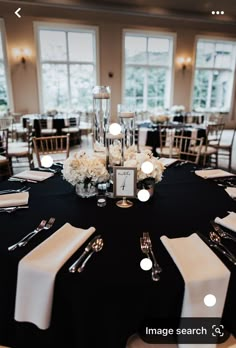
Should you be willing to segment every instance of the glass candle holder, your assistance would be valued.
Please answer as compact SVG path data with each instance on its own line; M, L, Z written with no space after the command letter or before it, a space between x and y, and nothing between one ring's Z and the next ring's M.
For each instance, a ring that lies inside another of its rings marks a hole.
M122 130L125 136L125 141L124 141L126 148L135 144L135 109L133 105L129 105L119 104L118 103L117 108L118 117L122 126Z
M101 148L101 149L105 147L105 134L108 130L110 114L110 100L111 94L110 87L108 86L95 86L92 91L93 95L93 104L94 118L95 116L94 123L94 142L95 142L97 146L96 146L95 150Z

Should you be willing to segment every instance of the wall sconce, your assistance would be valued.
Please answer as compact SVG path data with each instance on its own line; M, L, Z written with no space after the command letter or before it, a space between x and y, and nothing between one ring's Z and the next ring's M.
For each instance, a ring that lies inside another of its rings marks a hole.
M28 48L21 49L17 48L14 48L13 50L13 54L14 58L18 60L19 58L20 60L20 61L24 66L26 63L26 59L30 58L31 56L31 50Z
M191 62L191 58L189 57L179 57L177 60L178 63L181 67L183 72L185 72L185 71L190 64Z

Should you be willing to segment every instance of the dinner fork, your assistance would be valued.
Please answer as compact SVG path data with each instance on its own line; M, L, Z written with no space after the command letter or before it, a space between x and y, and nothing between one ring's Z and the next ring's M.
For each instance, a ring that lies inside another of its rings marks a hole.
M151 255L153 260L155 270L159 273L162 272L162 269L157 262L157 261L154 254L152 247L152 244L150 236L148 232L144 232L143 235L144 240L147 242L149 249Z
M19 246L21 247L25 245L24 243L26 243L39 232L44 229L49 229L53 224L55 220L55 218L50 218L48 222L48 224L46 220L42 220L39 225L36 229L29 233L21 239L21 240L14 244L9 247L8 248L9 251L11 251L15 249Z
M0 195L4 194L13 193L26 192L30 190L30 187L26 188L28 187L25 186L19 189L8 189L0 191Z
M37 231L33 233L29 236L28 237L28 238L23 241L18 242L18 246L21 247L25 246L29 241L31 239L39 232L42 230L46 230L50 229L53 225L55 221L55 218L53 217L51 217L48 222L44 224L44 226Z
M141 251L147 256L147 258L151 260L149 253L149 247L147 243L144 238L141 237L140 240ZM160 279L160 277L157 271L153 266L152 268L152 280L155 281L159 281Z
M23 206L17 206L2 208L0 208L0 213L3 212L11 213L17 211L15 210L23 209L27 209L30 207L25 205Z

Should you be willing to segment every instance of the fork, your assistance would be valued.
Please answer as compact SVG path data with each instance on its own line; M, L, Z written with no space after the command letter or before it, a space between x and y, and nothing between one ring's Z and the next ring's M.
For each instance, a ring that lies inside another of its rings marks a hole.
M147 242L149 249L150 252L153 260L155 270L159 273L162 272L162 269L157 262L156 258L155 257L154 253L152 249L152 244L150 236L148 232L144 232L143 235L144 240Z
M0 195L9 193L13 193L26 192L30 190L30 187L26 188L28 187L25 186L19 189L9 189L0 191Z
M9 247L8 248L9 251L11 251L15 249L19 246L21 246L21 247L25 245L24 243L26 243L34 236L39 232L44 229L49 229L53 224L55 220L55 218L50 218L48 222L48 224L46 220L42 220L37 228L22 238L21 240L14 244Z
M151 260L149 253L149 247L145 239L146 238L140 238L140 244L142 252L147 256L147 258ZM153 266L152 268L152 280L155 281L159 281L160 279L160 277L157 271Z
M28 236L28 238L23 241L18 242L18 246L21 247L25 246L29 241L31 239L39 232L42 230L47 230L51 228L55 221L55 218L53 217L52 216L46 224L46 220L44 220L45 222L44 227L39 230L33 233L32 235Z
M28 206L24 205L26 206L16 206L12 207L0 208L0 213L3 212L11 213L14 212L19 209L26 209L30 207Z
M36 228L31 232L21 239L21 240L14 244L8 247L8 251L11 251L15 249L20 245L18 244L27 240L27 238L31 238L29 237L33 236L40 231L45 227L47 221L46 220L42 220L38 226L37 228Z

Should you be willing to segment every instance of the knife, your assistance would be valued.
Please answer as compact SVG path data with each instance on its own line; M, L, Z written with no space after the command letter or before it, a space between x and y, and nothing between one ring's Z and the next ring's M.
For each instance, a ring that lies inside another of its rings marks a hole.
M83 253L81 255L69 268L69 272L74 273L76 272L78 268L80 263L90 251L92 248L93 243L98 239L101 238L101 235L98 235L96 236L89 242L85 248Z
M232 258L229 254L218 245L214 243L209 239L200 233L198 231L198 234L201 238L202 239L211 247L213 247L223 254L223 255L227 257L229 261L230 261L235 265L236 265L236 261L233 259Z
M226 239L230 239L234 241L235 242L236 242L236 238L234 237L230 234L223 230L215 221L211 220L210 222L213 227L215 232L221 237Z

